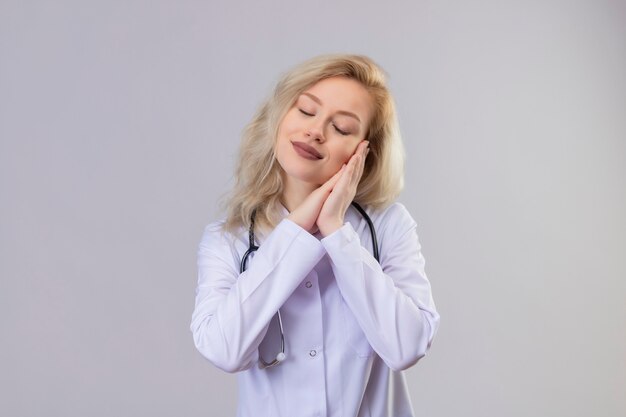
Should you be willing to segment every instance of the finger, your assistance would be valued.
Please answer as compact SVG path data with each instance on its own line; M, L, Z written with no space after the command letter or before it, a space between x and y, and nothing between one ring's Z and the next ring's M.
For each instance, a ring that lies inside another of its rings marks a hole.
M366 141L364 146L363 147L363 159L365 159L370 152L370 143Z
M363 170L364 157L363 154L367 149L369 142L364 140L357 145L357 147L348 161L344 166L345 171L339 179L338 178L333 188L338 188L339 190L346 189L349 187L355 188L359 181Z
M331 176L330 184L331 188L335 188L334 187L341 178L346 170L347 165L345 164L343 164L339 171L332 177Z
M356 174L356 178L357 184L363 172L366 157L369 151L369 142L364 140L359 144L359 147L356 154L360 155L358 166Z
M351 186L356 190L357 187L361 177L363 170L363 165L364 157L361 155L359 155L357 160L355 166L353 174L351 178Z
M347 162L349 163L345 164L344 163L342 175L338 179L334 185L332 191L334 192L343 193L347 190L351 183L351 179L353 175L355 166L355 160L353 160L354 156Z
M324 191L329 192L333 189L345 170L347 164L343 164L339 171L336 173L328 180L321 187Z
M360 162L358 165L358 174L356 179L357 185L364 171L364 167L367 155L369 152L369 142L365 142L365 144L361 150L361 153Z
M369 146L369 142L366 140L362 140L357 146L353 154L353 155L362 154L367 147Z
M369 141L368 141L365 140L360 143L360 148L359 150L362 155L365 156L369 147Z
M349 181L350 186L356 189L357 186L362 174L365 158L362 151L353 156L354 161L353 162L353 169L351 173L350 182Z

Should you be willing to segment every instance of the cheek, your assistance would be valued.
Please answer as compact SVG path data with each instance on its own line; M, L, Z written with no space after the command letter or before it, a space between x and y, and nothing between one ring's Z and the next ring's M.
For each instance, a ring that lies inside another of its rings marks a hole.
M296 115L291 111L284 116L284 117L282 121L279 126L279 132L283 132L281 133L289 135L294 130L297 125L297 115Z
M347 163L356 150L358 146L358 142L356 144L348 146L343 147L337 151L337 155L342 161L342 163Z
M280 124L278 129L274 146L277 154L285 152L291 145L290 140L293 133L293 128L292 123L287 115Z

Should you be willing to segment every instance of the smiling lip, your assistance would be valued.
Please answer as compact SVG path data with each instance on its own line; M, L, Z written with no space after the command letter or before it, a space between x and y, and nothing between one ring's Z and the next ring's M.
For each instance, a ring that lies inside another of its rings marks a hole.
M296 152L301 156L307 159L318 160L323 158L321 154L316 150L312 147L306 144L301 142L293 141L292 144Z

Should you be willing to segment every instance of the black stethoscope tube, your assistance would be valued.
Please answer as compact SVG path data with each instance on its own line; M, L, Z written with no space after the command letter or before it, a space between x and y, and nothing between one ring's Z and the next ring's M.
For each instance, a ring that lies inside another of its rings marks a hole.
M281 350L273 361L267 362L259 355L260 364L258 365L262 368L270 367L278 364L285 359L285 341L280 308L277 312L281 341ZM370 230L374 258L379 262L379 253L376 232L372 221L363 208L357 202L352 202L351 204L362 216L366 221ZM247 262L249 255L259 249L259 246L254 244L255 237L254 234L254 225L256 212L256 208L251 215L251 221L248 236L249 234L249 247L243 256L240 265L240 273L243 273L247 267Z

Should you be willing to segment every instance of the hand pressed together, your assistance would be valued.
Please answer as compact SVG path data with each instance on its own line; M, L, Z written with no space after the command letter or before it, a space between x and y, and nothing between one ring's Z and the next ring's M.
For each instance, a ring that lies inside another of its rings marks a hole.
M313 234L318 228L324 238L343 226L345 214L356 193L358 185L363 173L365 161L369 150L367 141L362 141L357 147L347 164L343 165L341 169L326 182L312 192L296 209L291 212L288 218Z

